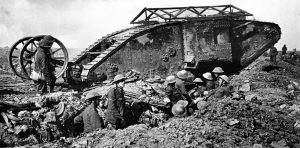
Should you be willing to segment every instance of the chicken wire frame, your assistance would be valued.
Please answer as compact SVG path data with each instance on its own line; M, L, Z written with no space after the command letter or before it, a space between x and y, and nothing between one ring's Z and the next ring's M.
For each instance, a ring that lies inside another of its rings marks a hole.
M246 11L232 5L219 5L215 6L199 6L193 7L195 6L185 7L181 7L159 8L144 8L131 22L131 24L138 24L157 23L161 22L180 21L195 20L201 19L199 20L212 19L219 19L224 18L239 19L243 20L248 16L253 16L253 14L249 13Z

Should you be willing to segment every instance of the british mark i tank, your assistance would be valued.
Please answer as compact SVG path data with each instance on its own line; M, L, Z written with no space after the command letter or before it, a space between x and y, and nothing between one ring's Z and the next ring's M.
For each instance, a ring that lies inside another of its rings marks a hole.
M280 38L281 33L280 28L277 24L269 22L264 22L248 19L253 15L245 11L232 5L220 5L218 6L180 7L164 8L144 8L131 22L134 26L108 34L95 42L70 61L65 61L58 62L62 68L57 77L62 76L69 82L101 81L112 78L119 73L124 73L131 69L141 72L142 77L153 77L157 75L164 78L169 75L173 74L182 69L186 69L196 76L200 76L203 72L210 71L216 66L221 66L228 74L233 73L247 66L275 44Z

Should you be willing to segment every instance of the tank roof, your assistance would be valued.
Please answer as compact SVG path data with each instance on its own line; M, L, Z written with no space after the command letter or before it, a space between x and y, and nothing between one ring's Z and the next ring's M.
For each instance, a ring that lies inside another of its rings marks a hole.
M179 7L157 8L144 8L131 22L131 24L141 24L154 23L165 22L178 21L199 20L207 20L222 19L226 18L231 19L237 19L242 20L246 18L246 16L253 16L253 14L246 12L246 11L232 5L218 5L216 6L199 6Z

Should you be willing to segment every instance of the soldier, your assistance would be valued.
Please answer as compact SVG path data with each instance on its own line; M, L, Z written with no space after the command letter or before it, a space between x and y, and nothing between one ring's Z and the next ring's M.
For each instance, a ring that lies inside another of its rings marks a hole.
M101 95L100 95L96 92L91 92L89 93L88 93L85 99L86 99L86 101L90 102L90 105L84 109L84 111L74 118L74 124L77 124L83 121L84 127L84 132L91 132L99 128L103 129L104 127L103 119L98 115L96 108L99 104L100 99Z
M284 57L287 51L287 48L285 43L284 46L282 48L282 56Z
M295 64L296 59L297 61L297 56L296 49L295 47L291 53L291 63L294 64Z
M179 100L183 100L181 91L177 88L175 86L176 81L176 77L172 75L170 77L169 75L166 79L167 86L166 89L166 95L167 97L170 101L172 105L172 106L178 102Z
M123 89L125 85L125 82L126 78L121 74L114 76L114 80L113 82L115 85L115 87L109 90L108 95L108 106L106 111L105 114L106 121L108 122L108 128L121 129L125 127L126 125L126 123L124 118L125 108L125 104L124 91Z
M205 79L205 86L207 91L214 89L215 89L215 81L214 83L213 78L210 72L207 72L202 75Z
M193 82L197 85L190 91L189 92L190 97L193 99L197 98L196 97L195 94L199 95L198 97L203 95L204 90L205 92L205 87L202 85L204 85L202 80L200 79L202 78L196 78Z
M41 76L39 80L37 81L38 85L38 91L40 91L41 96L47 92L47 85L48 85L50 90L49 91L50 93L53 92L56 79L56 78L54 74L55 68L52 62L51 56L50 49L55 40L52 36L48 35L43 38L43 39L39 41L37 51L35 54L34 71L40 74Z
M270 59L271 63L275 64L276 62L276 57L278 53L277 49L273 46L273 47L270 48L270 54L269 52L270 56Z
M215 67L212 72L213 74L213 78L215 82L215 83L216 86L214 87L218 87L218 80L220 75L224 74L224 70L220 67Z
M181 93L185 100L187 100L190 104L192 101L189 95L188 96L188 92L185 85L185 82L188 77L188 72L186 70L182 70L178 72L177 72L176 76L177 74L177 76L175 84L175 87L179 89L181 92Z
M219 86L216 90L214 96L214 97L219 98L223 97L224 96L231 96L231 94L232 86L228 86L229 82L229 78L225 75L221 75L218 80Z
M216 79L225 72L223 70L221 67L215 67L212 72L214 75L215 79Z

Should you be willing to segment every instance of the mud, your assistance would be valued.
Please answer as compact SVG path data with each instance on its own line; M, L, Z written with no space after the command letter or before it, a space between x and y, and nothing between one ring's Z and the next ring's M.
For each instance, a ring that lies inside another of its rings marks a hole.
M261 57L238 73L231 76L231 83L236 91L243 94L244 98L238 98L230 97L219 99L213 98L209 98L207 102L209 106L200 111L196 111L192 116L183 118L171 118L161 126L152 128L144 124L134 125L122 130L99 130L72 138L72 137L67 138L63 137L53 142L34 145L26 145L23 147L296 147L300 147L300 128L299 124L300 102L300 69L299 65L294 65L281 61L274 65L270 64L268 57ZM2 70L0 79L2 83L0 91L2 100L14 103L24 102L36 97L32 82L22 80L7 71ZM96 91L109 89L110 88L98 87ZM70 100L70 101L79 102L80 98ZM133 85L140 85L138 82ZM128 90L133 84L127 87Z

